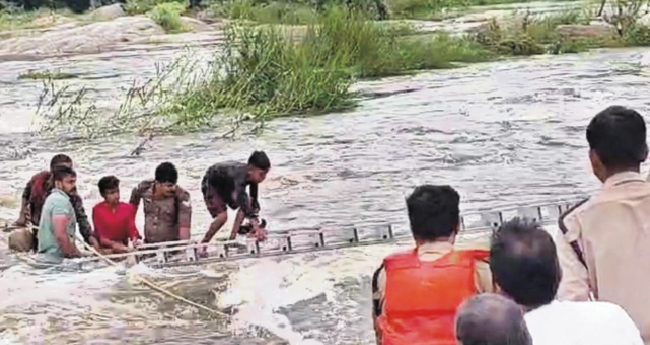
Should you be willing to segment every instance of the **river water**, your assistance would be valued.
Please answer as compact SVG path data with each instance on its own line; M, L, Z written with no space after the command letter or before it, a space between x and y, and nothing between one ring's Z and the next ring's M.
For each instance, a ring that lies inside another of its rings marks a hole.
M217 139L223 128L180 136L156 137L139 157L128 156L139 139L132 136L117 136L88 142L66 138L45 139L31 133L34 109L41 87L39 82L17 80L18 74L31 68L60 68L79 75L71 82L88 85L108 108L133 79L152 76L154 61L171 61L176 50L144 50L33 61L6 61L0 63L0 146L0 192L17 197L29 176L45 168L52 155L63 151L72 156L79 174L79 188L88 211L100 199L94 183L103 175L114 174L122 180L123 200L139 180L152 177L155 166L166 159L175 163L180 173L179 184L191 192L194 208L193 237L201 237L209 221L199 189L200 178L211 163L228 159L244 160L253 149L266 149L274 165L268 181L261 186L262 209L272 228L309 226L325 222L346 223L374 220L391 221L403 232L406 227L404 198L418 183L450 184L460 191L464 210L579 197L599 187L589 169L584 131L590 117L610 104L630 106L646 115L650 109L647 93L650 70L639 63L644 50L606 50L577 55L545 56L473 65L469 67L359 83L354 87L371 92L417 87L415 92L380 98L363 98L358 109L346 113L274 120L260 136L241 136L234 140ZM123 269L107 268L87 269L81 272L65 267L46 270L32 269L3 252L7 266L0 274L0 344L372 344L374 339L370 314L370 276L384 256L398 249L395 245L378 245L370 247L197 267L155 270L139 265L130 269L189 299L233 314L232 319L216 318L156 294L127 277ZM16 204L0 206L0 219L15 218Z

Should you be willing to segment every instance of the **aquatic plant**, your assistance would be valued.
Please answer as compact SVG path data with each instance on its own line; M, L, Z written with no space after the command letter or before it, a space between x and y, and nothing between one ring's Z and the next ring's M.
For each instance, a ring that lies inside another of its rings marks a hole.
M214 64L211 77L180 94L164 109L164 113L174 113L191 122L202 121L221 111L231 111L249 113L257 119L307 112L324 112L343 109L353 106L352 96L347 89L356 78L384 76L407 73L415 70L451 67L454 62L486 61L491 55L477 43L442 34L428 35L416 35L412 27L383 25L367 20L362 12L352 11L339 7L330 7L313 23L297 34L278 26L251 27L247 26L231 26L228 30L228 36L223 53Z
M162 27L167 33L177 33L185 31L185 29L181 20L181 15L187 8L186 4L177 2L167 2L158 4L152 9L147 14L150 18Z
M18 76L18 80L19 79L50 80L69 79L77 77L77 75L72 73L64 72L60 71L40 70L42 71L34 70L29 70L22 73Z

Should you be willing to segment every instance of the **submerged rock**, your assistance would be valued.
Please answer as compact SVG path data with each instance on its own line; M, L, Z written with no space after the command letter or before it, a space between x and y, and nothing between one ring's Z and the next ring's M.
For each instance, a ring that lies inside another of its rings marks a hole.
M118 18L124 17L126 14L120 3L116 3L114 4L100 7L91 12L91 18L95 21L109 21L114 20Z
M164 30L151 19L144 17L123 17L112 21L95 23L84 26L62 30L50 31L38 36L16 37L0 41L0 54L44 54L95 53L110 50L111 46L136 40L140 38L164 34Z
M617 38L618 33L615 27L606 23L595 22L589 25L562 25L558 26L557 31L562 37L577 38L607 39L606 40Z

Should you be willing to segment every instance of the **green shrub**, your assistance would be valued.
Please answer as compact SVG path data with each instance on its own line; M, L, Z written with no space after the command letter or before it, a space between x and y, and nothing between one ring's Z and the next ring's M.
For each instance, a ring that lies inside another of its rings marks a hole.
M187 7L187 0L127 0L123 6L125 11L128 15L139 15L144 14L150 11L158 5L173 2L178 3L183 5Z
M640 25L633 25L624 32L622 37L623 41L626 45L635 46L650 46L650 28L646 26Z
M158 24L167 32L172 33L176 33L186 31L181 21L181 15L186 9L186 5L175 2L169 2L156 5L153 9L146 13L147 15Z

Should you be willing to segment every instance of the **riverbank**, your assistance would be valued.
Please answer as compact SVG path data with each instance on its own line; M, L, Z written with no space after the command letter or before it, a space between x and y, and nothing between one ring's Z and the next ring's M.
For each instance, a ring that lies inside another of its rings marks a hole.
M170 64L160 75L141 86L130 89L117 113L111 117L97 117L79 94L68 94L66 99L74 101L73 107L51 92L51 108L42 114L48 130L72 130L83 136L105 135L134 130L141 134L151 135L158 132L179 132L226 125L234 131L246 122L256 131L273 118L292 115L318 114L352 109L357 105L358 94L350 89L355 80L413 73L424 70L458 67L470 63L483 62L517 56L576 53L594 48L650 45L650 30L646 25L648 17L637 20L620 30L611 24L595 20L585 11L569 10L546 16L536 16L529 11L481 23L461 35L437 31L428 34L406 22L391 23L371 21L365 11L351 11L344 7L331 7L318 16L317 21L306 26L252 25L235 22L224 26L225 37L211 63L198 71L192 58Z

